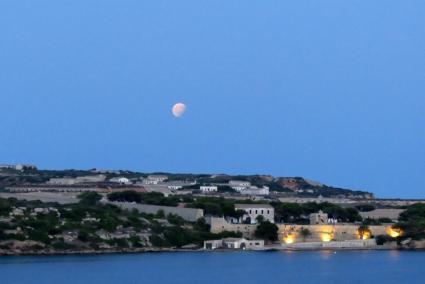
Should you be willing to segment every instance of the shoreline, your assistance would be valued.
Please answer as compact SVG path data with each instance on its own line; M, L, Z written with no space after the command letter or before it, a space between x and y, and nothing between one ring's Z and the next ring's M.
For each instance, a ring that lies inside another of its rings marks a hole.
M267 248L255 250L243 250L221 249L210 250L198 249L164 249L158 248L142 249L130 249L108 250L97 251L93 250L60 251L54 251L50 250L33 252L23 251L0 251L0 257L25 256L70 256L101 255L133 254L160 253L185 253L189 252L206 253L211 253L215 252L224 253L249 252L274 252L278 251L289 252L302 252L309 251L307 252L318 251L318 252L327 251L335 252L342 251L413 251L424 252L425 248L393 248L389 247L359 248L316 248L312 249L304 248L284 248L270 247L272 248Z

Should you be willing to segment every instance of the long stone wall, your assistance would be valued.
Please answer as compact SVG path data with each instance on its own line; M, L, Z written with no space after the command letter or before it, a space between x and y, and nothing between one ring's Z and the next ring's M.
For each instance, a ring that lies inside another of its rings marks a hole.
M325 225L301 225L279 224L279 238L282 242L291 243L306 242L339 241L343 241L360 239L360 236L358 232L359 224L347 224ZM390 227L390 226L381 225L379 226L369 226L371 235L366 236L369 237L380 235L386 235ZM302 232L307 230L308 234L303 234Z
M316 225L303 225L281 224L277 224L279 231L279 240L283 243L319 242L359 240L361 238L358 232L359 225L357 224ZM211 233L219 233L225 231L241 232L245 238L253 238L257 227L257 225L240 224L232 224L228 222L223 218L212 217L207 220L211 226ZM388 234L391 225L381 225L379 226L369 226L370 232L371 234L366 237L369 238L373 236L384 235ZM305 235L301 233L307 229L309 234Z
M202 209L188 208L161 206L141 204L138 204L126 202L108 202L124 209L130 209L128 210L136 209L140 212L151 214L156 214L159 210L163 210L166 215L170 214L174 214L179 216L185 220L191 222L195 222L200 218L204 216L204 212Z
M367 240L353 240L341 241L319 242L307 242L303 243L283 244L280 248L287 249L313 250L322 249L358 249L371 248L376 247L376 239L369 239Z

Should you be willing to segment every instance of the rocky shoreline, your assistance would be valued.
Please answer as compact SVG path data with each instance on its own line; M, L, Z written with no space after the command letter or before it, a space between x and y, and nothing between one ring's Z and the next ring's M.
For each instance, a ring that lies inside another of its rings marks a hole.
M118 254L130 254L153 253L170 253L193 252L202 252L206 253L213 252L241 252L241 250L223 249L210 250L198 249L189 249L167 248L129 248L127 249L119 249L97 250L48 250L28 251L14 250L12 251L0 250L0 256L54 256L87 255L95 255ZM382 250L405 251L425 251L425 246L407 247L399 247L391 245L389 246L380 246L364 248L306 248L284 247L272 246L257 250L250 250L256 252L279 251L367 251Z
M204 252L204 250L198 249L175 249L151 248L133 248L131 249L119 249L97 250L49 250L27 251L16 250L10 251L0 250L0 256L43 256L66 255L92 255L115 254L124 254L147 253L175 252Z

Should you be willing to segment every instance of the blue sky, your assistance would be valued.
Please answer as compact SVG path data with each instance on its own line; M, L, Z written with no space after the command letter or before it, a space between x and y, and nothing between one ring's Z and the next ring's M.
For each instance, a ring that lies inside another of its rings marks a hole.
M105 168L157 171L250 174L270 174L278 176L301 176L337 186L371 191L382 197L403 197L424 198L425 142L425 2L421 0L403 1L332 1L194 1L89 1L4 0L0 2L0 158L3 163L25 162L37 164L40 168ZM170 115L171 106L178 101L188 105L185 116L177 120Z

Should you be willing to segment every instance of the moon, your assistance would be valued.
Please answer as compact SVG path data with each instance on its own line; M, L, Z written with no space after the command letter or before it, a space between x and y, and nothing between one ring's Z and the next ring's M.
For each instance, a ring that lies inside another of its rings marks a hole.
M175 117L179 118L182 117L186 110L186 105L182 103L178 103L174 105L172 109L172 113Z

